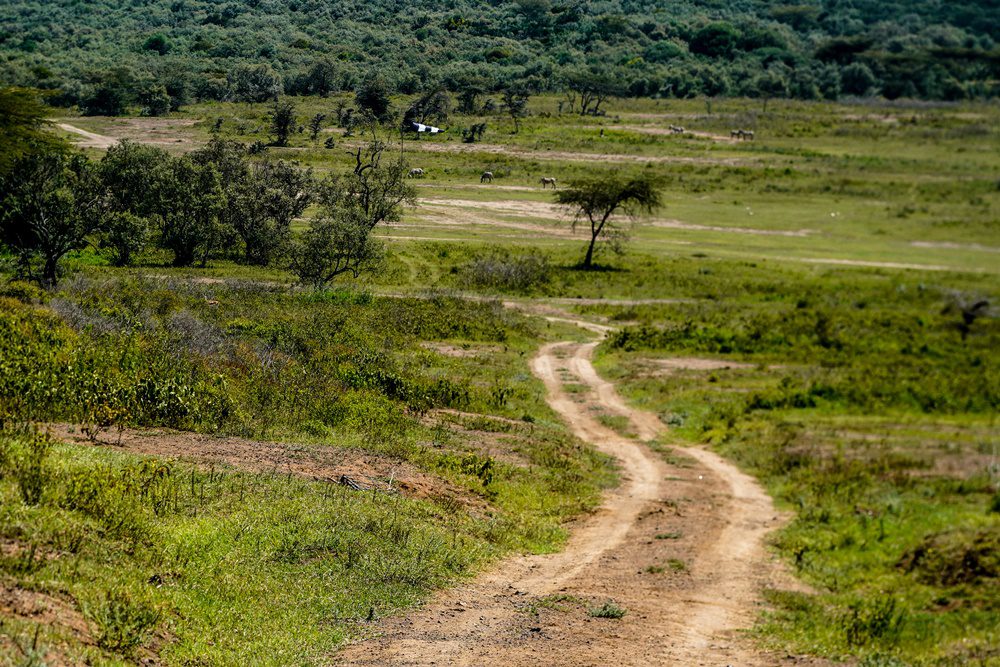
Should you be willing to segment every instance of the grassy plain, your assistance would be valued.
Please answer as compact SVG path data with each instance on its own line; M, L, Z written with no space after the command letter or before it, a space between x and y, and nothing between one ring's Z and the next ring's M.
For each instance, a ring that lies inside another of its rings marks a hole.
M739 100L611 102L606 118L558 116L555 98L539 98L517 136L506 119L457 117L445 136L404 141L405 157L428 173L417 185L422 203L381 233L389 247L385 269L355 287L319 295L290 288L292 276L280 268L259 270L220 260L203 269L175 269L153 252L131 270L113 269L93 250L71 258L79 274L48 296L9 286L0 322L23 346L2 348L5 418L94 424L93 396L115 396L130 428L167 427L363 453L384 462L374 480L389 485L393 465L407 463L447 484L429 495L351 491L327 481L251 471L73 444L53 445L41 466L29 465L39 443L24 435L6 438L1 476L5 615L0 651L12 657L121 662L138 650L175 664L200 655L212 664L318 662L346 638L368 632L371 623L511 550L558 549L564 519L592 506L614 475L609 463L568 436L545 405L526 364L540 343L581 334L501 307L493 298L567 309L623 327L600 348L598 368L636 404L657 411L672 428L664 442L705 442L752 471L795 518L773 543L811 592L773 591L756 633L781 650L884 665L998 664L1000 509L997 475L1000 330L995 317L981 317L962 334L960 305L1000 300L1000 110L993 106L768 103ZM627 255L601 254L602 271L578 271L584 246L537 180L650 169L665 178L664 208L636 228ZM177 150L204 141L220 116L223 137L266 141L266 105L189 106L158 139ZM269 155L296 160L321 172L346 168L357 139L329 129L315 145L303 133ZM504 262L540 256L542 268L524 285L483 282L477 262L490 255ZM152 119L70 118L64 122L110 136L147 137ZM462 144L455 128L484 120L490 125L482 144ZM331 114L337 99L297 99L299 115ZM732 368L688 368L675 360L710 357ZM754 128L754 142L732 142L730 128ZM35 478L43 481L36 503L23 496ZM666 135L667 124L682 124L695 134ZM478 183L486 168L498 175L493 186Z

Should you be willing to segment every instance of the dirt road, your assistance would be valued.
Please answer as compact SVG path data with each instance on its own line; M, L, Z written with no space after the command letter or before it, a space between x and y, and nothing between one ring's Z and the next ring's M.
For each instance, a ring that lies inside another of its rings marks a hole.
M116 138L91 132L66 123L57 123L56 126L63 130L80 136L82 139L76 142L79 147L89 148L108 149L118 141Z
M780 522L769 498L752 479L709 451L693 448L676 450L683 457L669 463L640 441L655 438L664 428L655 415L628 407L611 385L600 378L589 361L597 342L583 344L567 342L545 345L531 364L534 372L546 385L548 402L577 435L618 461L622 481L596 513L571 527L571 537L561 553L511 558L465 585L440 594L412 615L386 620L374 628L374 637L347 647L332 659L334 665L486 665L502 660L504 667L551 665L774 665L782 660L756 652L738 630L752 626L761 585L777 573L763 546L764 536ZM625 438L600 422L599 414L626 418L638 439ZM609 601L628 611L621 619L598 617L594 611ZM586 386L587 391L567 391L567 383ZM587 326L599 336L607 328Z

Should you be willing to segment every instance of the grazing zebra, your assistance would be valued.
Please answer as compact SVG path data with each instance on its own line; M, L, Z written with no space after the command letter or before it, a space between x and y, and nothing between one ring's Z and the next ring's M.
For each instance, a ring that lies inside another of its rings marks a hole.
M750 140L750 141L754 140L754 131L750 130L744 130L743 133L743 138L746 140Z
M492 183L494 176L491 171L484 171L481 176L481 183Z
M542 188L545 189L547 185L551 185L554 190L556 187L557 179L553 177L541 177L540 181Z
M730 138L733 139L739 140L743 138L744 132L742 129L737 129L735 130L731 130L730 134Z
M671 133L676 134L682 134L685 132L685 128L681 126L669 125L668 127Z
M426 172L421 168L412 168L408 174L408 178L422 178Z

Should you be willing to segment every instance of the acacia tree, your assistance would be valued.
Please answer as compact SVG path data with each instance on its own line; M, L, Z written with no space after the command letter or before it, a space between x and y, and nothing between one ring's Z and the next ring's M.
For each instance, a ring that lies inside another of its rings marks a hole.
M245 259L247 263L262 266L268 265L287 250L292 221L303 213L311 202L314 183L311 171L303 170L283 161L274 162L267 161L252 165L246 178L228 193L227 217L244 243Z
M61 259L71 251L81 249L88 244L88 237L101 226L105 201L97 172L92 163L82 154L48 151L26 156L15 161L10 172L0 177L0 239L18 254L18 271L20 275L36 280L45 288L57 284Z
M615 214L623 214L632 220L640 212L651 212L660 206L659 180L651 175L644 174L633 178L611 175L572 182L569 188L559 191L555 195L557 203L570 208L574 212L573 229L585 222L589 225L590 239L581 268L593 269L593 257L597 241L602 238L612 242L614 248L618 249L627 236L627 230L614 219Z
M100 246L110 251L112 263L117 266L128 266L144 248L149 238L153 220L160 216L164 208L164 184L170 169L170 156L163 149L123 140L108 150L97 166L107 201L107 214L102 226Z
M293 163L266 160L254 163L249 159L247 147L239 142L214 139L203 148L191 154L191 159L198 164L215 169L218 173L220 187L226 198L220 213L220 227L223 237L232 238L233 247L238 247L241 239L244 259L247 264L268 266L287 250L292 220L301 215L312 200L315 185L311 170L300 169Z
M326 115L322 113L317 113L310 119L309 126L311 140L315 143L319 134L322 130L323 121L326 119Z
M37 91L23 88L8 87L0 89L0 177L7 173L13 166L16 161L37 151L66 149L66 144L55 136L45 131L50 122L45 118L51 111L41 100Z
M302 283L320 289L341 274L350 273L356 279L364 272L375 268L383 257L383 245L372 237L365 220L357 215L357 211L345 211L319 216L311 221L310 225L296 244L296 250L292 256L289 268Z
M270 100L277 100L282 90L282 79L268 63L257 64L239 63L226 75L231 97L236 100L252 103Z
M390 92L389 84L383 75L377 72L371 72L358 87L355 97L355 101L359 108L369 112L376 118L381 121L387 120L391 113Z
M619 97L626 94L627 89L620 76L606 70L591 68L572 70L564 78L564 84L568 90L567 99L571 113L575 107L576 95L579 95L580 105L579 115L598 115L600 111L600 106L608 97Z
M451 99L447 92L441 87L434 87L429 89L414 101L404 114L402 123L404 130L409 130L412 122L425 124L432 120L440 124L447 120L451 107Z
M518 86L513 86L502 91L502 107L506 113L510 116L514 123L514 130L513 134L518 134L520 127L520 119L525 117L528 113L527 105L530 95L526 90Z

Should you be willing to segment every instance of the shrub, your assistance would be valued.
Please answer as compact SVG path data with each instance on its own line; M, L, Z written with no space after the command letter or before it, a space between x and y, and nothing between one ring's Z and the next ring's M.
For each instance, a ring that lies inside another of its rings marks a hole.
M866 600L860 600L851 605L850 609L840 621L844 630L846 642L851 646L864 646L876 641L895 642L898 638L905 619L904 611L898 609L896 597L889 596Z
M530 291L548 283L551 277L551 267L545 255L534 253L515 255L495 249L488 255L475 258L464 267L463 273L468 283L480 288L520 291Z
M51 444L51 439L48 434L31 427L22 434L14 435L10 456L13 474L24 502L29 505L37 505L41 500L49 476L49 472L46 465L46 460Z
M38 287L28 282L15 280L0 286L0 297L6 297L18 300L26 304L35 304L44 303L47 299L47 295L45 291Z
M85 614L98 626L99 634L97 640L98 646L111 651L129 655L138 647L160 619L160 612L145 595L137 594L124 587L117 587L108 591L94 603L85 607Z
M961 529L932 534L925 537L918 546L906 552L899 562L899 567L905 571L914 574L922 582L933 585L979 584L1000 578L1000 529L981 528L977 530Z
M588 615L592 617L599 618L619 619L623 617L627 614L627 610L611 601L608 601L601 606L592 608L588 610Z

